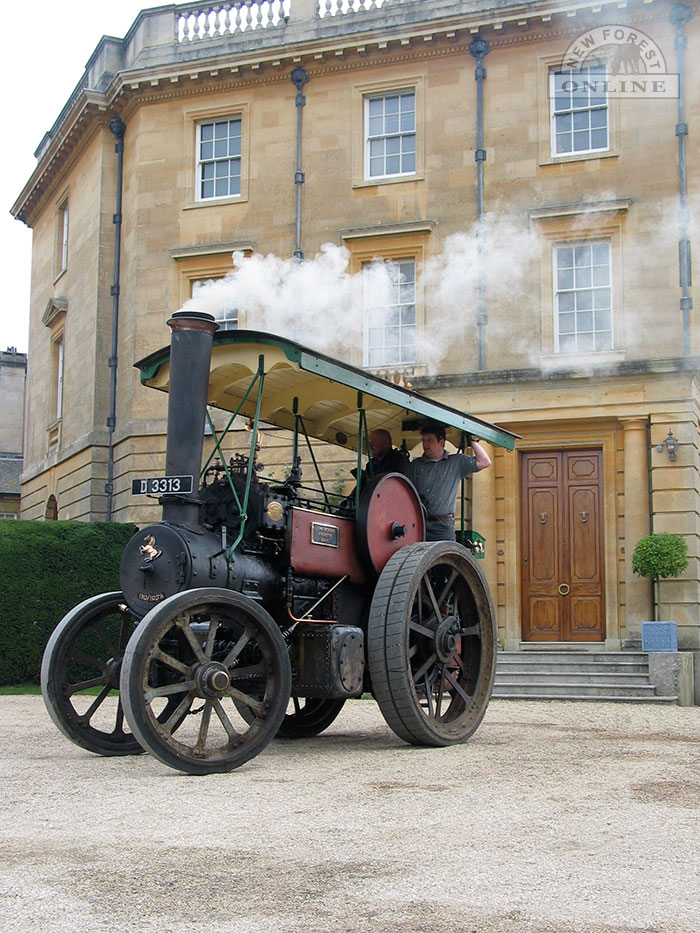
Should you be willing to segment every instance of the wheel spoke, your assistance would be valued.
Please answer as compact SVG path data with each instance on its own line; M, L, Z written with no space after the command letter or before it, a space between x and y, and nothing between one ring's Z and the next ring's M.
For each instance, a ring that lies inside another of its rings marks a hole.
M187 665L164 652L159 648L156 649L153 653L153 658L162 662L168 666L189 677L191 668Z
M437 655L433 652L429 657L414 674L413 676L414 684L421 679L426 673L433 666L437 660Z
M99 670L103 670L104 664L103 662L91 655L88 655L78 649L74 649L71 653L70 660L75 660L86 664Z
M109 684L107 684L98 695L95 700L84 714L78 717L78 720L82 722L89 723L90 719L108 695L109 695L111 688Z
M427 574L424 574L423 580L427 594L432 606L435 619L439 620L441 617L440 609L430 580Z
M187 681L151 688L144 692L144 697L147 702L152 702L155 698L174 695L185 692L191 692L195 686L195 680Z
M121 611L122 621L120 628L119 643L119 657L122 657L127 644L131 635L133 629L132 618L125 610Z
M205 752L206 740L208 734L211 718L212 702L208 700L203 711L197 741L194 748L194 755L204 756Z
M426 627L411 619L410 625L410 629L431 639L433 638L435 634L433 630Z
M157 723L158 729L169 737L175 728L179 725L182 719L188 711L195 691L190 691L183 699L178 706L164 723Z
M65 694L66 697L72 696L76 693L80 691L107 684L107 677L104 673L101 677L95 678L74 684L66 685Z
M251 696L233 687L230 687L226 692L227 695L253 710L257 715L262 711L262 701Z
M452 677L449 671L445 670L445 677L461 697L469 704L472 700L472 696L467 693L462 687L457 680Z
M201 663L206 663L207 659L197 638L191 629L189 620L190 618L189 613L183 613L173 619L174 625L178 627L183 633L197 660Z
M230 721L219 700L215 698L212 702L214 709L222 725L226 731L230 739L234 740L240 736Z
M210 623L206 638L205 656L210 661L214 651L216 631L221 620L221 617L212 613L211 616Z
M105 647L108 650L110 657L115 657L119 655L111 641L103 629L99 620L92 623L92 627L95 631Z
M115 725L112 734L115 735L125 735L123 724L124 722L124 714L121 699L119 697L115 719Z
M238 640L224 660L223 663L227 668L231 666L240 655L243 650L250 640L253 635L253 630L246 626Z
M451 589L454 582L458 574L457 570L453 568L452 572L442 591L438 600L438 605L441 606L447 602L446 598L448 593Z
M472 625L467 627L462 627L457 634L464 636L471 636L480 634L480 626L478 622Z

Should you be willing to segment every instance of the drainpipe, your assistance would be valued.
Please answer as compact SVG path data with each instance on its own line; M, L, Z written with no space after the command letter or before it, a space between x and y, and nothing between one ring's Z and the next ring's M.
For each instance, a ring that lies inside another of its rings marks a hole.
M114 433L116 425L116 410L118 331L118 325L120 281L120 254L122 211L123 167L123 139L126 128L122 120L114 117L109 124L109 129L116 138L115 151L117 155L117 172L116 209L112 219L115 226L114 270L113 284L110 289L112 300L112 350L108 365L110 372L110 412L107 422L109 433L106 492L107 496L107 521L112 521L114 482Z
M295 175L296 197L296 229L294 258L297 263L303 262L304 256L301 246L301 193L305 178L301 165L302 123L302 109L305 105L306 99L302 93L302 89L309 79L307 72L302 67L297 67L291 72L290 79L297 89L296 102L297 112L296 171Z
M485 330L488 320L485 308L485 294L483 256L483 242L485 233L483 225L484 203L483 180L483 164L486 158L486 152L483 146L483 83L486 77L486 70L483 65L483 59L489 51L488 43L482 37L476 37L470 45L469 52L476 60L475 79L477 83L477 115L475 160L477 164L477 314L478 340L478 371L485 370Z
M690 312L693 306L693 301L689 294L689 290L692 284L690 242L687 236L688 225L686 158L686 138L688 134L688 125L685 121L684 55L687 44L684 27L691 17L691 11L686 5L678 4L671 9L670 22L678 28L674 44L677 54L677 69L679 77L678 122L675 130L679 146L680 204L678 219L679 223L679 282L681 290L680 308L682 313L683 329L683 347L685 357L691 354L690 338Z

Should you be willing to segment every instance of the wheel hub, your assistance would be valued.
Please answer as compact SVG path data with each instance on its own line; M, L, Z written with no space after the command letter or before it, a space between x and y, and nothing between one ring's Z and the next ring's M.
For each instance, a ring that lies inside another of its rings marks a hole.
M201 695L212 698L221 696L230 686L231 682L229 673L226 667L219 662L209 662L198 669L195 673L195 680Z
M454 654L458 643L459 623L454 616L449 616L442 620L435 633L435 650L438 657L441 662L447 662Z

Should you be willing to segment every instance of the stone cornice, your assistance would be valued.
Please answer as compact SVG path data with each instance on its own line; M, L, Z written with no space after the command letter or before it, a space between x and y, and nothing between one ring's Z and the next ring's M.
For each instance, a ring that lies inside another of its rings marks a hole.
M459 54L469 56L469 44L476 34L485 35L492 50L515 44L575 36L589 21L619 20L625 10L633 12L635 24L667 18L668 6L653 0L593 0L539 0L523 3L503 3L451 13L449 2L433 6L434 19L401 20L402 6L378 16L367 12L319 20L313 28L276 28L250 46L252 39L244 34L211 38L148 48L135 57L145 64L99 77L112 79L104 93L79 84L49 134L41 141L39 163L10 211L31 227L35 210L74 150L83 142L88 126L97 119L104 123L108 111L126 120L135 107L146 103L208 93L214 89L225 91L288 80L290 68L302 63L311 77L364 68L423 61L439 56ZM128 42L150 11L142 11L121 45ZM119 40L107 37L101 41L119 45ZM98 59L102 44L98 46L90 62Z
M564 366L560 369L542 369L534 367L518 369L499 370L465 373L448 373L432 376L420 376L412 379L413 390L421 391L445 388L512 385L527 383L545 383L593 380L608 378L651 376L685 372L700 375L700 357L692 357L632 360L601 363L597 365L589 360L579 368Z

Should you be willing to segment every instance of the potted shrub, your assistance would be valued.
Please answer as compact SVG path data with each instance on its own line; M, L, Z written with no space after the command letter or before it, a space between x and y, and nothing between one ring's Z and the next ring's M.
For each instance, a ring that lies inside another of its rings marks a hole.
M673 533L664 532L646 535L638 541L634 549L632 560L632 569L634 573L650 578L653 584L654 612L655 621L658 621L659 611L658 589L659 578L677 577L688 567L687 550L687 543L681 535Z

